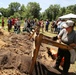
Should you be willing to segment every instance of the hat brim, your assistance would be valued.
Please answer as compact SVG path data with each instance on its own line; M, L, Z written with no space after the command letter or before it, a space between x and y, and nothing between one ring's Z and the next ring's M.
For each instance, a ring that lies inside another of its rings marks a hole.
M64 28L68 28L69 27L66 23L64 24L63 25Z

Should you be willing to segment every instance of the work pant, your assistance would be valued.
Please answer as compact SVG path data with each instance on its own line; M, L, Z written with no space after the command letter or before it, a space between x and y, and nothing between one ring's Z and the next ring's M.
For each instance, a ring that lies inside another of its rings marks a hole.
M48 25L46 25L46 29L44 30L48 31Z
M67 73L70 67L70 55L71 57L69 50L65 50L60 48L58 50L58 55L56 63L56 66L59 67L61 61L64 56L64 63L63 68L63 72L66 72Z

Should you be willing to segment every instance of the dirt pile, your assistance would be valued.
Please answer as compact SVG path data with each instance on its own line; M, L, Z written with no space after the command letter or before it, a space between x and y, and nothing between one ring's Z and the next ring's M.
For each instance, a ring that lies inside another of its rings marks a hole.
M32 60L32 50L34 49L33 46L33 40L28 40L29 36L28 37L28 33L22 33L18 34L12 33L9 32L9 33L3 30L0 30L0 75L9 75L9 71L10 73L10 75L26 75L27 72L29 72L30 67ZM48 57L49 56L45 53L47 53L45 45L42 45L39 52L38 57L39 61L44 62L42 58L47 59Z
M28 68L29 64L31 64L31 58L32 60L31 56L31 52L33 48L32 49L33 45L32 47L32 41L28 40L29 37L27 33L17 34L13 33L9 33L3 30L0 30L0 66L1 72L0 70L0 75L4 75L4 74L6 75L9 75L8 72L6 71L7 69L12 73L13 69L18 70L22 72L28 72L29 70L29 66ZM21 74L9 74L12 75L19 75ZM8 74L6 74L4 73L7 73ZM1 74L2 72L3 74Z
M32 60L32 54L33 46L33 42L32 40L28 40L29 36L28 37L28 33L23 33L17 34L13 33L9 33L1 29L0 30L0 75L28 75L25 73L29 72L30 67ZM37 61L38 61L46 66L50 67L53 66L55 61L52 60L51 57L48 56L47 52L47 48L45 47L49 46L45 44L41 44L37 59ZM72 67L70 70L71 72L71 70L74 71ZM56 49L55 47L52 49ZM74 68L74 65L73 66Z

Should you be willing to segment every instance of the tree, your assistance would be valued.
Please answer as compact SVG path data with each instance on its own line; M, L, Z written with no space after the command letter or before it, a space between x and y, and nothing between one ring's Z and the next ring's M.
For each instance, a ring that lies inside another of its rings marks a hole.
M41 14L40 12L40 19L46 20L48 18L46 12L42 12Z
M15 18L20 18L20 14L17 12L15 12L14 15Z
M9 4L9 8L11 12L9 13L12 15L14 15L14 13L19 11L21 5L19 5L21 4L17 2L13 2Z
M67 6L66 11L66 13L72 13L76 14L76 4L74 5Z
M23 3L21 7L20 6L20 11L19 12L21 16L22 19L25 18L26 14L26 9Z
M1 15L5 15L5 9L4 8L0 8L0 11Z
M29 2L27 5L27 10L29 15L29 12L32 17L33 15L33 18L39 18L39 14L41 9L39 3L33 2Z
M73 8L74 14L76 14L76 3Z
M59 15L57 16L61 16L65 14L66 13L66 9L67 8L63 7L61 9L60 7Z
M50 5L49 8L48 7L45 11L48 19L51 20L55 20L58 14L59 14L60 7L61 6L56 4L54 5Z
M4 17L7 17L11 15L8 13L10 13L9 9L1 8L0 7L0 11Z

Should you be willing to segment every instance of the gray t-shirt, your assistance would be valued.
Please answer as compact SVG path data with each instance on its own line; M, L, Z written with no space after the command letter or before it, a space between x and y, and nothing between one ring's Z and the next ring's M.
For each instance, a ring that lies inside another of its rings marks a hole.
M60 33L57 35L62 38L61 39L61 40L63 43L68 45L74 43L76 44L76 31L73 30L71 33L69 33L65 30L67 29L62 29Z

